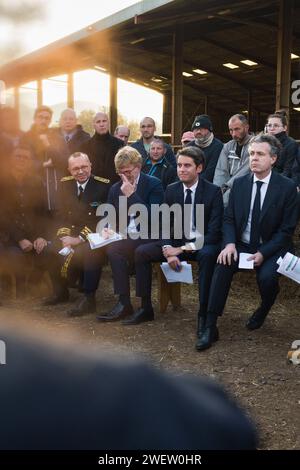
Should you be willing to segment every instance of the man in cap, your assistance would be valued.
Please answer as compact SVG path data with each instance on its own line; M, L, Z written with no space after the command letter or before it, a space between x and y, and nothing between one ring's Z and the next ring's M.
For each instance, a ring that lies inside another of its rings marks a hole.
M187 146L195 139L194 134L192 131L188 131L184 132L181 138L181 141L182 147L186 147Z
M223 143L218 139L214 137L212 123L208 115L203 114L203 115L196 116L194 121L192 125L192 129L194 136L194 140L190 142L189 146L195 146L199 148L204 152L205 158L205 168L201 176L211 182L213 181L214 174L218 159L220 154L223 147Z

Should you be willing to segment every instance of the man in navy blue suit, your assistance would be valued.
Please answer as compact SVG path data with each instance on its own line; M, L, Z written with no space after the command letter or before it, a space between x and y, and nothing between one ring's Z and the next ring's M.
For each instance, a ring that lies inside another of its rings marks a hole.
M125 237L123 240L117 241L107 246L107 253L111 266L112 270L115 294L119 295L119 301L111 311L106 315L97 316L98 321L116 321L133 314L133 310L130 299L130 276L134 263L134 252L139 245L150 242L149 237L151 230L151 206L156 204L159 205L163 202L164 193L161 181L157 178L141 173L142 164L143 162L142 157L138 151L130 146L126 146L119 150L115 158L116 173L120 176L121 181L113 185L109 191L108 200L108 204L113 205L116 210L116 232L122 232ZM137 203L145 215L144 222L147 222L147 229L139 223L136 217ZM125 198L127 205L125 214L120 197ZM123 229L120 222L122 218L126 220Z
M171 240L160 240L149 245L140 246L136 251L135 258L137 287L137 296L142 298L142 307L138 311L140 315L149 316L153 310L151 300L151 263L155 261L167 261L170 267L175 270L181 270L181 260L197 260L199 265L199 298L198 327L197 334L200 335L205 324L206 318L209 288L215 264L221 245L221 230L223 211L223 203L221 189L199 176L204 167L204 155L202 150L195 147L186 147L177 153L177 173L180 181L172 184L167 187L165 195L165 203L170 207L177 204L185 210L192 210L190 230L187 237L185 233L181 238L177 238L176 233L178 226L182 221L175 217L171 219ZM204 204L204 233L197 233L194 217L196 205ZM204 242L202 248L198 250L197 239L204 235Z
M218 338L217 319L223 312L229 292L233 275L238 271L238 261L240 253L249 253L249 260L253 260L261 299L261 305L248 320L245 326L250 330L254 330L262 326L267 315L275 301L279 291L277 266L277 259L292 249L292 236L297 223L297 194L296 187L294 182L272 171L273 166L280 152L280 144L274 136L268 135L258 135L251 140L249 149L251 174L236 179L230 194L229 203L225 213L223 231L224 236L223 243L224 247L219 255L213 277L209 296L208 311L205 329L197 344L197 350L203 350L209 348Z

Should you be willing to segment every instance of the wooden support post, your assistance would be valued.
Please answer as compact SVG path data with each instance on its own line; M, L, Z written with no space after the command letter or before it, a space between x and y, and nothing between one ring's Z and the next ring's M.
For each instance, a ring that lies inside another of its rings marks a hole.
M67 107L70 108L74 109L74 80L73 73L69 73L67 77Z
M277 71L276 94L276 110L281 109L285 109L289 113L290 104L291 76L291 57L293 33L293 22L294 0L280 0L279 22L278 35L277 62Z
M39 79L37 81L37 107L39 107L43 105L43 88L42 81L43 80Z
M183 70L183 40L184 32L182 25L176 25L175 31L173 35L173 49L172 72L172 145L180 145L180 141L182 132L182 121L183 99L183 78L182 74Z

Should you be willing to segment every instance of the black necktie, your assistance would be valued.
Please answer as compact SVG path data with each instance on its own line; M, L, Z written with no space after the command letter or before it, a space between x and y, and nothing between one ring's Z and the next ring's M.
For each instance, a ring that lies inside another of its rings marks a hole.
M256 181L256 186L257 186L252 213L251 223L250 242L251 248L256 251L259 245L260 241L260 231L259 222L261 210L261 188L263 184L264 183L260 181Z
M79 184L79 188L78 199L81 200L82 195L84 191L83 187L80 185Z
M190 204L190 205L192 204L192 200L191 193L192 195L192 190L188 188L189 189L186 189L185 205L186 204Z
M188 188L186 191L185 204L188 205L186 204L192 205L192 190ZM194 231L195 225L195 220L194 207L192 207L192 215L191 213L192 221L192 225Z

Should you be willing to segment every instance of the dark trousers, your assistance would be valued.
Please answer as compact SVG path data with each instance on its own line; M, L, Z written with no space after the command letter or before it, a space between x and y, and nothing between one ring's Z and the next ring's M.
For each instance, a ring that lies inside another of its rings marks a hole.
M220 245L204 245L202 249L192 253L184 253L178 256L181 261L197 261L199 272L198 277L199 295L200 309L204 314L206 312L208 301L210 285L214 270L216 260L220 250ZM160 245L159 242L141 246L136 249L135 255L136 277L136 295L139 297L151 297L152 277L152 262L167 261L163 255L161 243Z
M22 292L25 287L25 272L27 267L32 267L40 271L48 271L50 275L54 291L58 288L59 284L58 274L54 277L51 276L52 271L58 273L60 268L58 260L53 254L50 246L46 246L40 254L37 254L35 250L28 252L22 251L20 247L16 245L13 246L9 246L5 251L5 261L9 267L13 270L16 280L17 294Z
M277 253L263 262L261 266L255 269L257 282L261 299L261 307L267 312L269 311L274 303L279 292L279 273L277 273L278 266L276 262L279 257L284 255L287 250L285 249ZM208 312L217 315L222 315L226 303L230 288L233 276L238 270L238 261L233 261L230 266L221 264L217 264L214 270L211 286L208 305ZM250 249L245 245L239 244L237 248L238 253L242 252L251 253Z
M130 296L130 275L132 272L134 267L135 251L139 246L146 245L153 242L150 240L139 239L135 240L129 238L112 243L106 247L106 252L110 262L112 271L114 286L114 294Z
M56 262L49 267L49 272L54 288L55 293L58 294L69 285L70 286L74 286L79 278L80 280L80 284L87 296L95 293L98 287L102 271L102 267L106 261L105 249L100 248L92 251L88 243L84 243L75 247L73 256L71 258L69 264L67 257L63 257L57 253L61 247L56 244L52 247L52 254ZM68 263L66 269L63 268L64 263ZM61 272L64 271L66 277L62 277Z

